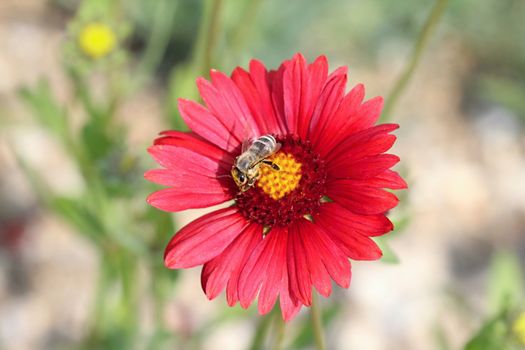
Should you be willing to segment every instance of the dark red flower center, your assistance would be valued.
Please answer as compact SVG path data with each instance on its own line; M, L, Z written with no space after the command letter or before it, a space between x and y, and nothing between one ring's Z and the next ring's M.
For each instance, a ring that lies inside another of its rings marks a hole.
M298 219L316 213L321 203L320 201L325 192L326 170L324 163L313 150L309 141L303 141L296 137L289 136L277 139L282 145L280 150L269 159L280 167L279 171L262 164L260 168L261 174L255 185L245 192L239 192L235 199L241 213L250 220L266 226L286 226Z

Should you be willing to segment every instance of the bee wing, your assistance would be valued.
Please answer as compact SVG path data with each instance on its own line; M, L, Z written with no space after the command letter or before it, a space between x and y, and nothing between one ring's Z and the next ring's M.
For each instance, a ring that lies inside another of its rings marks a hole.
M247 137L249 138L244 138L242 143L241 152L242 153L244 153L251 145L254 142L255 138Z

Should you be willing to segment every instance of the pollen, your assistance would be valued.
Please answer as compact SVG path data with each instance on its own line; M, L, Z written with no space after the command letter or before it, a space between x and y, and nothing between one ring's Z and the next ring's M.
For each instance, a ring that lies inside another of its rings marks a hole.
M260 172L261 174L256 185L260 188L270 197L275 200L279 200L295 190L298 186L302 176L301 170L302 164L295 159L291 153L278 152L267 159L279 166L279 170L274 169L270 166L264 164L260 166Z
M94 22L86 25L79 33L78 40L79 45L83 52L94 59L97 59L107 55L115 48L117 39L115 34L109 26L103 23Z

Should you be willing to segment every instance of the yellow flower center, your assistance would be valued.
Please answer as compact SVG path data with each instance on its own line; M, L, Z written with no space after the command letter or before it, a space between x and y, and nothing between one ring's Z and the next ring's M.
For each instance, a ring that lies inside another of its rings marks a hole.
M525 345L525 312L523 312L515 321L513 326L513 330L516 336L521 343Z
M280 152L278 152L267 159L271 161L279 166L280 170L276 170L269 166L261 165L260 170L260 175L257 184L266 194L275 200L279 200L297 188L301 178L301 168L302 164L296 161L296 160L291 154Z
M103 23L89 23L80 31L78 39L80 47L87 55L95 59L105 56L113 50L116 44L116 37L112 29L107 25Z

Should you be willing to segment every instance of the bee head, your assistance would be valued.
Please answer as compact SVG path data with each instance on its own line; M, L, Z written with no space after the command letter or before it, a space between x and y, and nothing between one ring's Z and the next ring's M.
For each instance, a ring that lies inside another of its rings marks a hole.
M231 171L232 176L237 186L242 189L243 188L244 188L247 183L248 179L248 177L236 167L233 167Z

